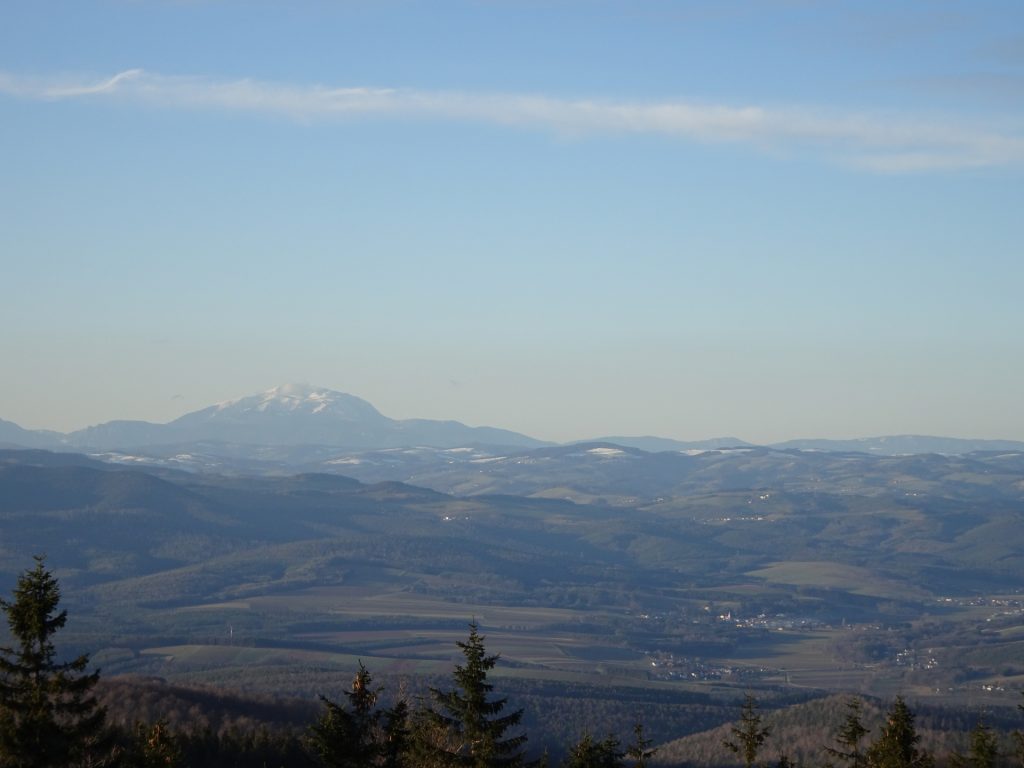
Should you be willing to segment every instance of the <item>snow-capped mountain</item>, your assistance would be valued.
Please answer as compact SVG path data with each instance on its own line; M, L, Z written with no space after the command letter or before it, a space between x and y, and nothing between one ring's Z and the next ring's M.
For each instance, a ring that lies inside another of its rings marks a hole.
M209 442L270 446L293 445L321 445L360 449L371 449L417 445L449 447L474 443L520 447L540 446L542 442L514 432L487 427L469 427L458 422L417 419L396 420L386 417L365 400L349 394L304 384L285 384L255 395L225 402L186 414L167 424L132 421L114 421L75 432L68 436L68 444L75 447L107 450Z
M115 420L67 434L43 430L26 430L11 422L0 419L0 448L37 448L61 451L113 452L132 458L190 456L187 463L211 456L214 466L220 458L277 464L306 464L339 455L337 450L354 452L417 447L444 449L483 446L499 449L528 449L551 445L522 434L490 427L470 427L460 422L422 419L394 420L380 413L372 404L358 397L330 389L302 384L285 384L257 394L216 404L184 415L166 424L137 421ZM1024 451L1024 442L1004 440L980 440L904 435L850 440L798 440L766 446L784 450L873 453L879 455L934 453L957 455L978 451ZM685 452L752 445L733 437L687 442L655 437L607 437L596 442L653 452Z
M216 418L239 417L255 412L267 414L308 415L322 414L326 417L352 421L387 421L385 417L367 401L352 395L306 384L284 384L258 394L224 402L179 418L175 423L194 422Z

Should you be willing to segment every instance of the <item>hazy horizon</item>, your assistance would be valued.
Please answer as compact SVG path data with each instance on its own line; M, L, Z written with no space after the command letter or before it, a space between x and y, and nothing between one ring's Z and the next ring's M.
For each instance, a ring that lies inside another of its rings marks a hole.
M298 380L358 395L392 418L454 419L561 442L605 435L652 435L688 441L729 435L754 442L908 434L1024 440L1023 284L1024 128L1024 7L1015 2L942 3L624 2L267 3L12 2L0 10L0 255L5 291L0 307L0 417L28 428L68 431L118 418L165 422L193 410Z
M570 443L576 441L608 437L654 437L696 442L711 439L731 437L748 442L766 445L798 439L818 439L851 440L866 438L908 436L912 433L895 433L891 432L857 435L826 435L814 434L794 435L778 439L764 440L755 440L738 433L723 433L700 435L676 435L654 432L624 432L594 432L562 438L553 438L526 432L527 436L555 443ZM332 387L326 387L306 382L284 382L273 387L214 402L209 402L162 419L138 419L159 424L168 423L189 413L213 406L229 404L244 398L266 393L284 386L298 386L321 390L342 391ZM125 418L118 416L111 419L106 419L64 429L52 427L34 427L23 424L18 425L27 429L50 430L65 433ZM916 436L987 440L1012 439L980 435L962 435L913 433ZM427 418L420 414L395 416L378 408L385 417L401 419ZM483 423L477 424L462 422L472 427L482 426L506 429L512 428L500 423ZM345 392L368 402L376 407L372 400L351 392ZM451 416L437 415L428 418L461 420ZM0 419L11 421L0 413ZM174 398L180 403L182 398Z

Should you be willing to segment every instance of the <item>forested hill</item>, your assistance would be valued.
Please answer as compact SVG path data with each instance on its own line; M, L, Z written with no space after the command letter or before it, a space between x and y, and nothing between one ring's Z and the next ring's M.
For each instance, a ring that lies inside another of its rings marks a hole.
M850 712L849 706L852 700L862 705L859 717L866 730L860 746L865 752L872 741L878 739L886 724L886 714L893 702L870 698L853 698L849 695L833 695L825 698L762 712L763 727L771 731L760 751L765 762L771 763L783 754L796 765L836 765L837 757L828 753L828 748L840 749L837 739ZM969 752L970 733L980 722L988 725L996 733L999 752L1007 758L1017 753L1018 745L1012 734L1024 725L1024 713L1009 711L991 711L929 706L915 702L912 707L915 731L920 738L917 747L937 758L940 764L946 764L953 753ZM658 765L721 766L729 763L728 753L723 754L723 742L731 737L735 722L729 722L712 729L660 744L652 762Z

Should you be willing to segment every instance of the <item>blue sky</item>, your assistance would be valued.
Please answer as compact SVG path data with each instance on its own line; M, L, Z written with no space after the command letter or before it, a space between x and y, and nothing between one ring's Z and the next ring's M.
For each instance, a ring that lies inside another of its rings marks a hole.
M688 439L730 434L754 441L908 433L1024 439L1023 389L1024 7L1018 2L619 2L609 1L349 2L35 2L0 7L0 360L0 417L34 428L72 429L113 418L168 420L186 411L290 381L307 381L360 395L392 417L454 418L562 440L609 434L653 434Z

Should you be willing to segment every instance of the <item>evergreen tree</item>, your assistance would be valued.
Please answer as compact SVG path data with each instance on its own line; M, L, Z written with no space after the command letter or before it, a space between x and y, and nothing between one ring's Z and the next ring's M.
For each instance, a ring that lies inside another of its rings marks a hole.
M741 717L739 723L731 727L732 739L723 740L724 746L742 759L745 768L751 768L755 765L758 753L771 732L771 728L762 726L762 719L757 710L757 701L751 694L746 693L741 709Z
M43 557L37 556L35 567L19 576L11 602L0 600L0 608L6 615L14 647L0 647L0 767L5 768L65 768L82 765L102 765L111 755L110 742L105 725L105 713L92 694L99 672L87 673L88 655L83 655L69 662L58 662L52 636L66 624L67 612L57 610L61 597L58 581L45 567Z
M458 754L461 746L461 738L453 729L448 727L442 718L426 703L422 702L412 713L409 722L409 759L408 764L417 768L449 768L457 763L457 758L453 756Z
M868 732L862 721L862 702L856 698L849 698L846 703L848 711L847 715L835 738L838 748L826 747L827 754L841 760L850 768L866 768L866 756L861 747L861 742Z
M434 734L434 740L445 754L440 756L443 763L470 768L516 768L523 763L522 747L526 740L526 734L507 736L508 731L519 725L523 713L521 709L502 716L508 698L488 699L494 686L487 682L487 674L496 664L499 655L486 655L484 637L479 634L477 624L472 621L467 641L458 643L466 662L455 667L454 674L456 689L445 692L431 688L431 695L441 711L429 710L427 718L430 724L448 737L439 739Z
M310 750L321 765L331 768L368 768L375 765L384 752L378 727L382 713L375 708L380 689L373 689L371 676L361 661L350 691L345 692L348 702L348 707L340 705L323 696L319 697L327 710L309 729L308 738Z
M411 748L411 735L408 703L403 699L397 702L394 706L385 712L381 748L381 768L400 768L406 764Z
M645 737L643 726L639 721L634 726L634 738L631 744L627 748L625 754L632 762L632 768L646 768L647 762L658 750L651 748L652 740Z
M992 728L982 721L979 721L972 730L970 736L968 753L966 756L958 752L951 753L950 763L953 768L995 768L999 754L997 737Z
M620 744L617 738L610 735L601 741L595 741L589 733L585 733L582 739L571 748L563 764L563 768L622 768L622 759L624 755L620 750Z
M934 765L931 756L917 748L920 738L914 726L914 716L902 697L898 696L887 715L887 720L878 739L869 746L866 757L868 768L930 768Z

